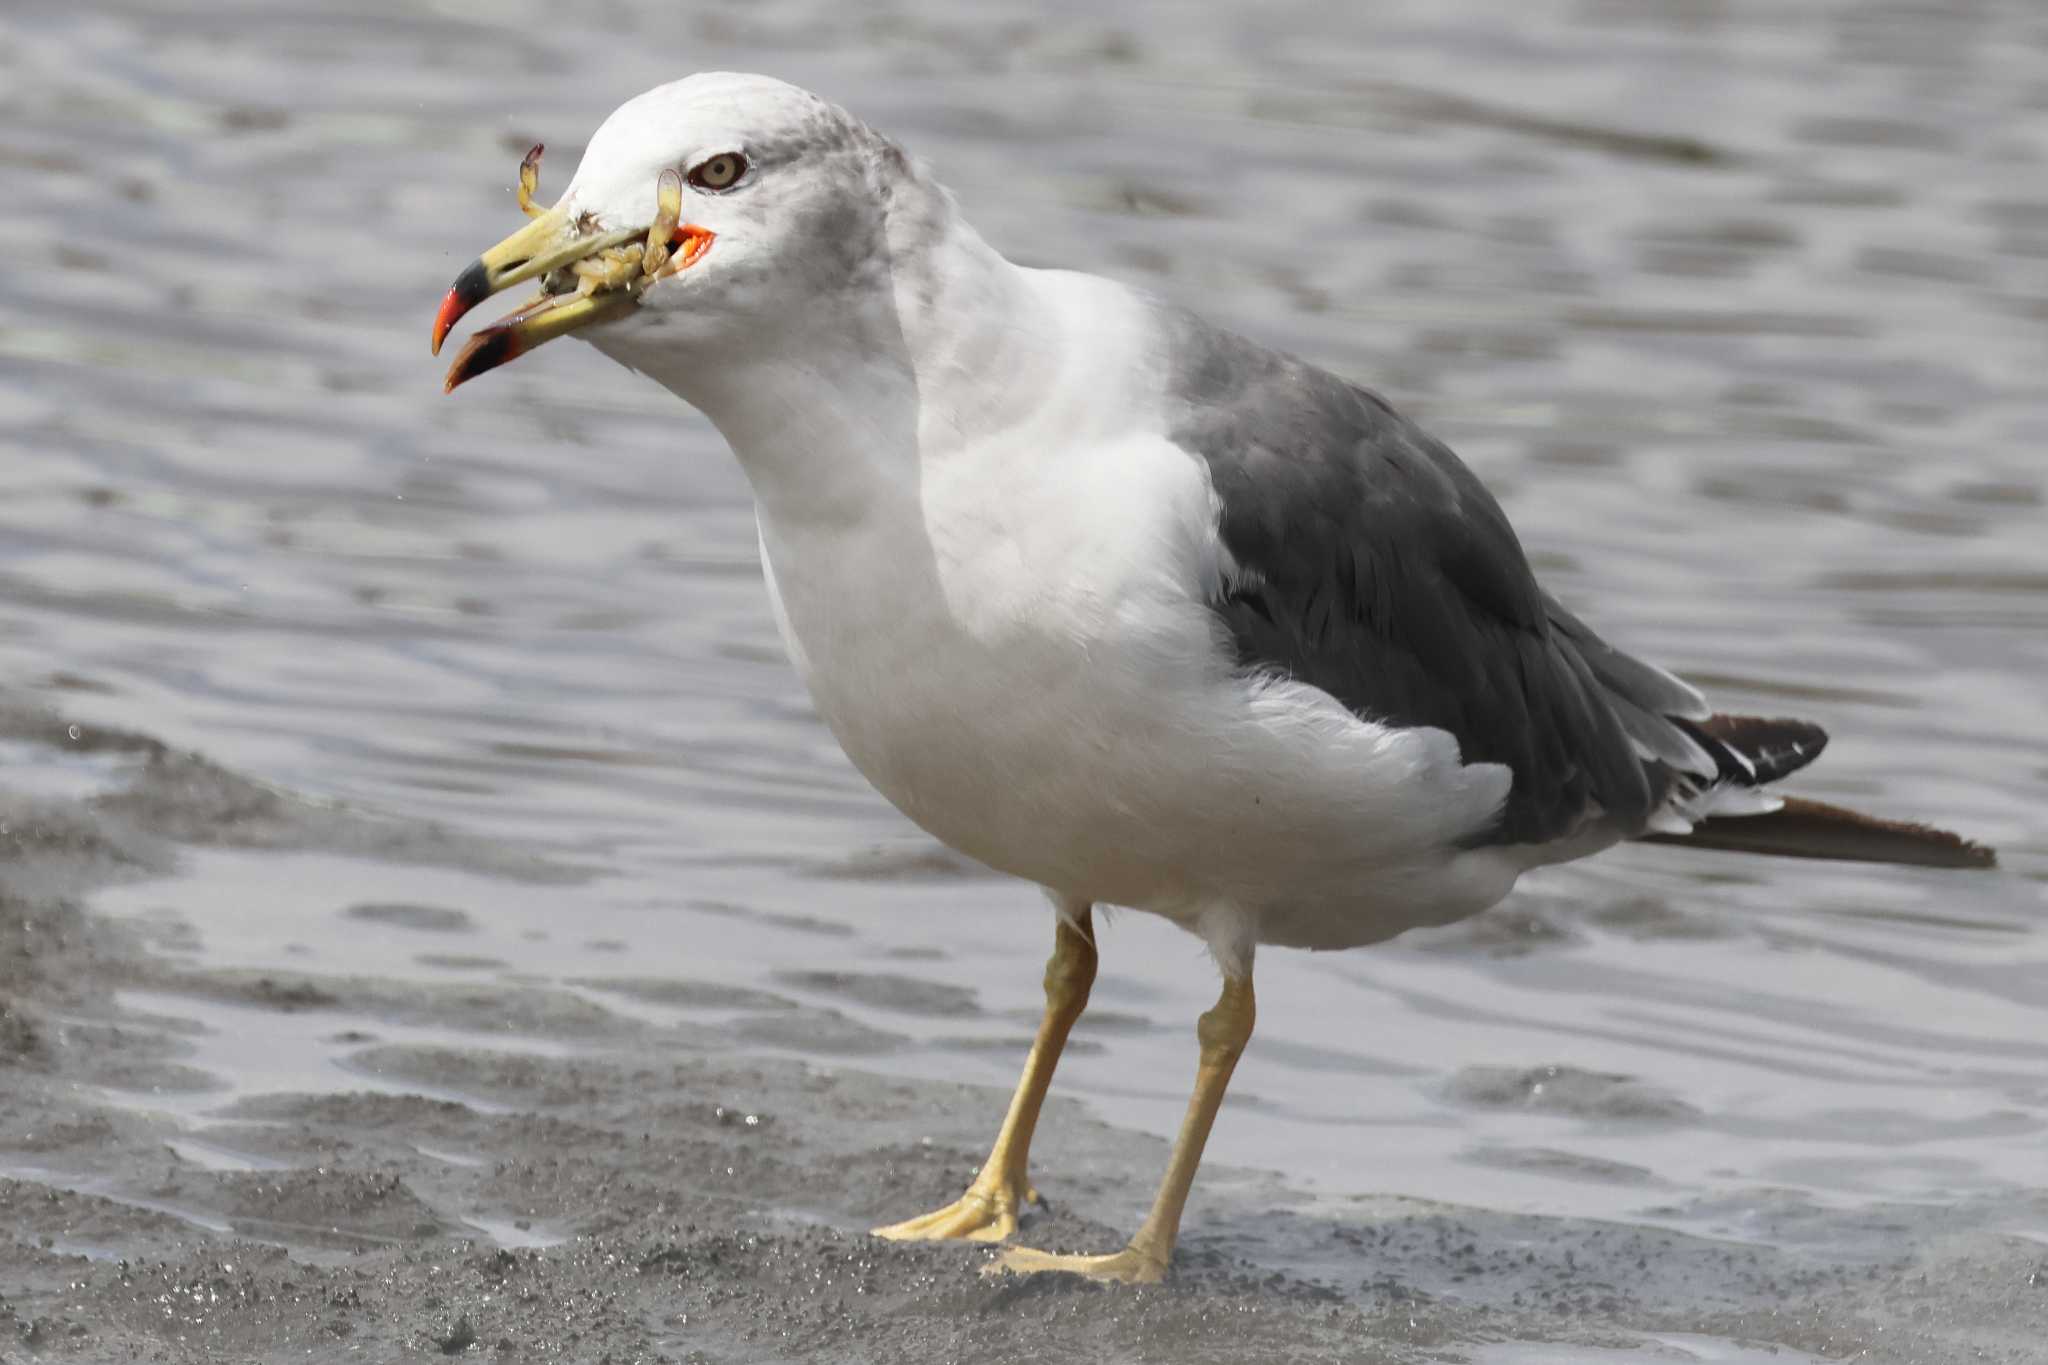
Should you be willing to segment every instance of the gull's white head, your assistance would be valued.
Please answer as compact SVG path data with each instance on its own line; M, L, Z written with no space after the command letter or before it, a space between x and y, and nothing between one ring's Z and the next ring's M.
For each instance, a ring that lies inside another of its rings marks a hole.
M575 330L627 365L676 369L715 352L722 362L770 353L791 338L854 322L893 289L893 266L950 218L948 201L891 143L839 108L806 91L764 76L708 72L656 88L625 103L602 123L561 200L469 267L450 290L435 327L435 349L454 320L481 299L522 280L539 279L544 296L473 338L449 369L449 389L554 337Z

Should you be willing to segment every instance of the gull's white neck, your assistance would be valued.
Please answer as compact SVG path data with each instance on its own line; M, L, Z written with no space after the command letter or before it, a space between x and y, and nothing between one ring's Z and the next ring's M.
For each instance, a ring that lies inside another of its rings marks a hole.
M949 202L935 199L925 218L891 234L891 260L866 289L827 299L783 327L722 350L718 356L621 356L710 416L735 451L754 489L765 523L793 535L913 509L928 465L984 445L1030 419L1047 403L1058 380L1070 311L1049 298L1041 273L1010 264L954 213Z

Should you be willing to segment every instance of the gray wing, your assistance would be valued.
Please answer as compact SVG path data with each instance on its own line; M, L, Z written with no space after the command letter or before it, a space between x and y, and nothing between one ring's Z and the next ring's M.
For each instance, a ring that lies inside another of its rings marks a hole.
M1499 504L1454 454L1370 392L1181 313L1169 323L1174 442L1206 461L1220 505L1220 537L1234 564L1212 606L1228 627L1244 667L1278 671L1329 693L1361 717L1400 726L1434 726L1456 737L1466 763L1504 763L1513 773L1512 790L1494 825L1468 835L1466 843L1544 843L1567 835L1592 816L1605 816L1627 836L1641 832L1681 772L1711 779L1718 768L1685 721L1709 715L1701 695L1669 675L1611 648L1542 591Z

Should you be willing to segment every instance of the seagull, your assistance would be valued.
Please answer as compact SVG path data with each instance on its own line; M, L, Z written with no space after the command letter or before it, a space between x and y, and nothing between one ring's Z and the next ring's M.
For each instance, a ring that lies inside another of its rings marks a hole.
M1096 906L1160 914L1205 942L1222 977L1218 1001L1198 1019L1194 1090L1149 1215L1121 1251L1083 1256L1008 1245L987 1269L1145 1283L1166 1276L1199 1158L1254 1023L1253 960L1258 947L1354 948L1473 915L1505 897L1522 873L1641 838L1747 851L1947 866L1988 866L1992 852L1951 834L1769 792L1820 753L1827 736L1811 722L1718 715L1695 687L1614 647L1541 587L1502 508L1455 454L1369 390L1105 277L1014 265L976 233L926 166L846 111L802 89L759 75L706 72L640 94L606 118L555 205L534 204L539 148L522 167L520 201L532 220L460 273L434 321L434 349L478 301L525 280L540 296L468 340L446 375L449 389L572 332L680 397L715 423L750 480L768 600L793 664L846 757L889 802L947 846L1044 889L1055 912L1045 1011L990 1156L955 1203L875 1231L890 1239L1009 1241L1034 1193L1027 1153L1058 1059L1097 974Z

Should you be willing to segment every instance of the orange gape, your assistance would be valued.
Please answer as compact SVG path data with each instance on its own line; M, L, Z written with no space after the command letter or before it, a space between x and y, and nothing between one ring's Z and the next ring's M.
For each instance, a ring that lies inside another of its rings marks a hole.
M680 245L683 249L660 273L665 276L685 269L694 264L710 246L715 236L711 230L692 224L683 224L675 229L671 239L672 245Z

